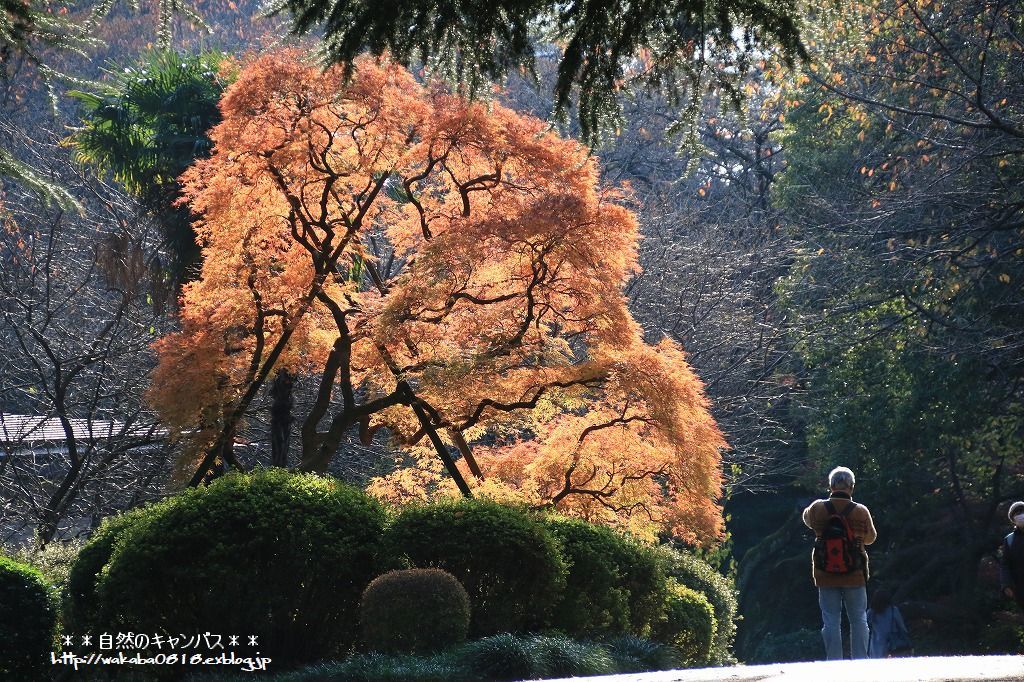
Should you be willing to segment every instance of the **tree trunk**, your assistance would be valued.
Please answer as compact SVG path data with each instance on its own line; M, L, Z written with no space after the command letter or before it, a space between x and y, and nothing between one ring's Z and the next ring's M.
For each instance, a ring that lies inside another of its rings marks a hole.
M288 464L288 455L294 404L294 375L286 369L282 369L273 380L270 390L270 394L272 398L270 427L271 437L272 466L286 468Z

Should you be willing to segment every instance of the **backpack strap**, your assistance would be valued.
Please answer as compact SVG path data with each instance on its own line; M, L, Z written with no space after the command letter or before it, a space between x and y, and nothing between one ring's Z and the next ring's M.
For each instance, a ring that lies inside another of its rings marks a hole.
M833 503L829 500L825 500L824 503L826 510L830 516L837 514L836 509Z
M849 514L857 504L851 500L850 500L848 504L840 514L840 515L846 518Z

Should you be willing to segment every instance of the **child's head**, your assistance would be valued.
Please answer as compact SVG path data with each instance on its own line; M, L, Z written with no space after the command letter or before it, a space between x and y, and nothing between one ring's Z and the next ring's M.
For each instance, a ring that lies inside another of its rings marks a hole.
M870 606L873 611L877 613L886 610L892 604L892 596L890 592L883 588L876 590L871 600Z

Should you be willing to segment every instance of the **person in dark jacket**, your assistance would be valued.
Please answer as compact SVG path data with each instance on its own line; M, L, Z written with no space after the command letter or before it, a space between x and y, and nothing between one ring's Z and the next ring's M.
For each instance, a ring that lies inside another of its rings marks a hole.
M870 607L866 613L870 631L868 654L869 658L885 658L910 648L909 634L901 613L897 606L892 603L892 596L886 589L878 589L871 600Z
M1000 566L1000 579L1002 590L1005 596L1016 601L1020 607L1024 609L1024 501L1016 501L1009 507L1008 516L1014 526L1014 530L1006 536L1002 544Z

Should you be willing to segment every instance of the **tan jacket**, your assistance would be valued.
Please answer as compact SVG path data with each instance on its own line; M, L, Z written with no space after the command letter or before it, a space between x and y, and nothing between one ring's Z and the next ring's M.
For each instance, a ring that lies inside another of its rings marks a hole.
M854 536L860 541L862 549L876 540L877 534L870 512L864 505L857 503L857 507L852 510L847 518ZM865 572L859 571L844 575L828 574L815 568L812 561L812 576L816 587L856 587L865 585ZM816 500L803 511L802 518L805 525L816 533L819 538L827 525L829 514L825 506L825 500ZM833 504L837 512L842 512L851 501L848 495L833 492L829 499ZM865 567L867 567L867 554L864 550Z

